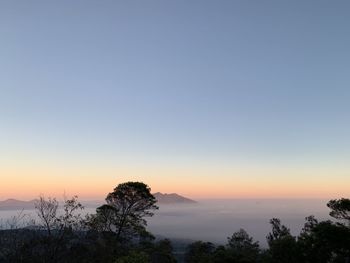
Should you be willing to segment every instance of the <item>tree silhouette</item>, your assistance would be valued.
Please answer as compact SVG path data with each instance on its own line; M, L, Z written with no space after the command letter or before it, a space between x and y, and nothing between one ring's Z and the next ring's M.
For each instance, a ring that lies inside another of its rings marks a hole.
M41 226L46 229L47 232L50 237L52 232L52 231L57 225L57 212L59 205L58 201L54 198L49 197L45 198L44 196L40 196L38 200L35 203L35 208L37 212L38 218L39 216Z
M213 262L213 253L215 249L215 245L210 242L208 242L196 241L188 246L186 251L185 258L185 262L188 263L208 263Z
M228 250L231 255L232 259L236 262L256 262L258 258L260 250L258 242L253 242L253 238L249 236L247 232L243 229L241 229L237 232L233 233L233 235L232 236L228 238L228 242L227 246Z
M272 225L272 230L267 237L267 239L269 246L269 252L270 258L269 262L284 263L299 263L298 257L297 244L295 237L290 234L290 230L286 226L282 225L280 219L274 218L270 220L271 227Z
M106 204L97 208L97 214L91 218L91 225L99 230L112 232L116 233L117 239L121 237L130 237L135 234L139 234L145 232L145 227L147 223L144 217L153 216L153 210L159 209L155 204L157 201L155 197L151 194L150 189L147 185L141 182L127 182L118 185L113 192L109 193L106 198Z

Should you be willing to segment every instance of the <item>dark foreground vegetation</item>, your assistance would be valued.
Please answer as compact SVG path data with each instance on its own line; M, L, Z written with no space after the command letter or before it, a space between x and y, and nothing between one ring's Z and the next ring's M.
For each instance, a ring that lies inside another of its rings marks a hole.
M194 263L226 262L239 263L261 262L292 263L350 263L350 199L330 200L327 205L330 209L330 214L336 221L319 221L313 216L307 217L305 224L300 234L296 237L276 218L270 219L271 231L267 236L268 248L263 250L243 228L229 236L226 245L217 246L209 242L199 241L189 244L183 253L178 253L173 249L173 245L169 239L156 240L154 236L146 230L146 224L145 217L153 215L153 211L157 209L155 197L151 194L148 186L139 182L129 182L118 185L106 198L106 204L98 207L95 214L85 216L81 215L83 207L75 197L65 200L63 207L59 209L59 204L56 199L40 197L35 206L39 220L23 222L24 218L21 214L9 221L0 234L0 263L7 263L100 263L144 263L148 262L159 263L183 262Z

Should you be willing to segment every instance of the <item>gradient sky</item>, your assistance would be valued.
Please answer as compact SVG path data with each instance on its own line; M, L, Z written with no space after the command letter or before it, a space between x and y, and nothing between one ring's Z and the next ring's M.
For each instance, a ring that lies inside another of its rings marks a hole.
M104 196L119 183L130 180L141 180L150 185L153 191L176 192L192 197L289 197L293 198L304 197L321 198L349 196L350 188L350 1L187 1L24 1L0 1L0 197L33 198L41 193L50 195L77 194L84 198L99 198Z

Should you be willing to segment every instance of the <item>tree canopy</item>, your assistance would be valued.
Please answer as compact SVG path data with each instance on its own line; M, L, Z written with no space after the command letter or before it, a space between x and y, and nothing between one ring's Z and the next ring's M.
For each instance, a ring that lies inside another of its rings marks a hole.
M346 221L349 226L350 226L350 199L342 198L341 199L337 199L331 200L327 203L327 206L331 209L330 216L331 216L337 219Z

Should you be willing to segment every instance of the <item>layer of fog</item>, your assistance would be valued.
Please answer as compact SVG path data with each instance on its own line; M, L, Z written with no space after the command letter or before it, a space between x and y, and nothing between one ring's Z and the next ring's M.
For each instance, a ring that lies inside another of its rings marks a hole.
M329 211L326 206L327 200L279 200L275 199L271 200L252 200L243 199L241 200L202 200L196 204L184 204L160 205L160 209L156 211L154 216L148 219L148 230L155 235L170 238L174 238L210 241L219 244L224 244L230 235L241 228L243 228L258 241L262 246L266 246L266 236L270 230L269 219L276 217L281 219L283 224L287 225L291 230L292 234L297 235L301 230L305 221L305 216L314 215L320 220L329 219L328 213ZM0 211L0 217L3 223L9 218L19 213L19 211ZM95 213L96 203L85 203L86 207L83 213ZM27 216L35 219L35 211L31 210L27 210L23 211Z
M269 224L269 220L274 217L281 219L283 224L287 225L291 230L292 234L297 235L299 234L305 222L305 216L314 215L319 219L329 219L329 210L326 206L327 200L278 200L206 200L194 205L161 206L159 210L154 217L148 220L149 224L149 229L152 233L159 234L168 237L204 240L222 244L226 242L228 236L243 227L254 239L259 241L262 246L266 246L266 236L271 229Z

